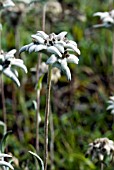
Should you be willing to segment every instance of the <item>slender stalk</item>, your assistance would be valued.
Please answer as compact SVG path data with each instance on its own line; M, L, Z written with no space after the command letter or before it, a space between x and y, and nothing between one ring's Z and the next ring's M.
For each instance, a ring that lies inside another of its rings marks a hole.
M53 118L52 112L50 110L50 129L51 135L50 148L50 154L51 164L51 168L49 169L53 170L54 154L54 131Z
M100 170L104 170L104 165L101 161L101 166Z
M40 100L40 89L38 89L37 92L37 98L36 96L37 100L36 98L37 104L36 119L36 151L38 154L39 148L39 114ZM45 31L45 26L46 12L46 5L43 6L42 21L42 30ZM36 79L38 83L39 75L39 68L41 63L42 55L43 54L39 54L38 57L37 67L36 78Z
M113 32L112 35L113 33L112 40L113 45L112 50L112 66L114 71L114 30ZM113 74L114 76L114 72L113 70Z
M7 123L6 112L5 100L4 87L3 76L1 74L1 92L2 100L2 104L3 118L4 122L6 125L7 127Z
M37 96L36 100L37 104L36 117L36 151L38 154L39 148L39 115L40 101L40 89L37 89ZM39 76L39 68L41 61L41 57L42 57L40 53L38 57L37 67L36 78L38 82Z
M48 156L48 129L49 119L50 105L50 97L51 83L51 66L49 66L48 71L47 85L47 89L46 102L45 117L44 132L45 136L43 137L45 138L44 141L44 170L47 170L47 166Z
M112 36L112 64L113 74L114 76L114 31L113 29Z
M15 117L15 121L17 117L16 109L17 107L16 95L16 91L14 83L12 83L12 111Z
M1 16L2 12L0 10L0 25L1 23L0 27L1 25L0 32L0 52L1 50L1 43L2 37L1 39L2 35L2 27L1 20Z

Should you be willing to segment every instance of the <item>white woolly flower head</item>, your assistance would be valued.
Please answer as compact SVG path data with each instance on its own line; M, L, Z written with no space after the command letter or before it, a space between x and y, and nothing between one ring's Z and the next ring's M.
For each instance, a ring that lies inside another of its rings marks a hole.
M15 6L14 2L11 0L0 0L0 9L2 9Z
M47 60L46 64L51 65L53 66L51 67L56 67L62 71L66 75L68 80L71 80L71 75L70 70L68 66L68 63L71 63L78 64L79 59L78 58L75 54L76 52L79 56L80 55L80 51L77 46L77 43L72 40L70 40L66 37L67 33L68 32L64 31L58 34L53 33L49 34L49 35L42 31L37 31L37 33L31 36L33 42L24 46L20 49L20 53L26 51L27 51L30 53L34 51L35 52L41 52L49 55L50 56Z
M92 15L95 16L99 16L102 23L101 24L97 24L92 27L96 28L103 27L112 29L114 26L114 10L112 10L108 12L97 12Z
M20 83L18 79L18 73L16 69L14 68L17 67L18 67L24 70L25 72L26 73L27 73L27 69L25 65L24 64L23 60L21 59L19 59L15 58L14 54L16 53L16 50L14 49L6 53L2 51L0 53L0 74L2 74L2 73L11 79L19 86L20 86Z
M86 157L90 156L92 160L103 161L101 162L105 161L106 156L107 157L110 157L112 160L114 153L114 142L111 140L105 137L103 138L99 138L95 139L92 143L90 143L86 153Z

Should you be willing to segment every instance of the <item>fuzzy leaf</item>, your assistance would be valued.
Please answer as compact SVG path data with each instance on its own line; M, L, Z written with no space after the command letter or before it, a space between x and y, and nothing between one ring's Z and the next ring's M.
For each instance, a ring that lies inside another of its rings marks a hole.
M40 44L36 46L35 51L36 52L47 49L47 46L45 45Z
M54 46L61 52L59 53L64 53L64 49L63 45L62 45L58 43L54 44Z
M4 157L11 158L12 158L12 156L7 154L1 153L0 154L0 158L6 158Z
M59 39L63 39L67 34L67 32L65 31L62 32L57 35L58 40Z
M32 38L36 40L36 42L38 42L40 44L44 44L44 39L41 37L37 35L31 35Z
M47 51L50 53L55 53L53 54L60 56L58 57L62 57L62 55L56 47L52 46L51 46L47 48Z
M79 61L78 56L77 58L74 54L70 54L68 58L67 57L67 62L70 63L78 64Z
M57 60L57 58L53 53L49 59L48 57L48 61L47 59L46 64L51 64L51 65L55 63Z
M26 74L27 72L27 67L24 65L22 60L18 59L14 59L11 63L11 65L16 66L17 66L25 71ZM22 61L22 62L21 63L21 61Z
M31 46L35 44L33 43L31 43L22 47L21 48L19 51L19 53L21 53L25 51L28 51Z
M69 48L73 50L80 55L80 50L76 47L78 46L74 46L74 45L70 43L66 43L64 47L67 48Z
M3 70L3 73L8 77L14 81L17 85L18 86L20 86L20 83L18 79L11 69L8 67L8 68Z
M34 51L37 45L36 44L31 46L30 45L29 51L28 49L29 53L30 53Z
M4 166L8 167L13 170L14 170L13 166L9 163L5 161L0 161L0 166Z
M47 39L48 37L48 35L43 31L37 31L37 34L36 35L40 36L44 39Z

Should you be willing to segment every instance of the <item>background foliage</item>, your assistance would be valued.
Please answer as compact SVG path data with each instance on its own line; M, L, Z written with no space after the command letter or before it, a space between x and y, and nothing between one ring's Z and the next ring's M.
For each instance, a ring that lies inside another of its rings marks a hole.
M94 12L101 11L108 11L113 9L113 1L99 0L94 1L84 0L64 0L59 1L62 6L62 13L58 16L53 14L47 13L46 18L46 33L54 32L57 33L64 30L68 32L68 36L77 42L81 53L79 65L75 66L71 64L70 67L72 71L72 78L71 82L67 82L66 78L63 76L59 79L58 83L52 85L51 97L51 108L53 117L54 131L54 164L52 169L58 170L77 170L96 169L96 166L92 163L90 159L85 158L85 154L88 144L96 138L103 137L107 137L113 140L114 138L113 133L114 129L113 120L113 116L106 110L108 97L114 94L114 81L112 63L112 33L110 30L102 29L93 29L92 26L99 22L98 18L92 16ZM29 166L29 169L35 169L34 160L28 151L35 147L35 112L32 101L36 99L36 92L35 87L36 81L35 74L31 72L31 68L36 66L37 58L36 52L31 54L25 53L20 56L25 62L28 69L28 73L27 75L20 73L21 87L18 89L10 80L4 77L5 85L5 93L6 101L8 130L12 130L12 134L8 138L7 150L13 154L19 161L19 165L14 165L16 170L25 169ZM3 26L2 37L2 48L4 51L8 51L13 48L19 49L22 46L32 41L30 35L41 29L41 25L43 5L45 5L46 1L37 3L34 5L29 6L17 3L13 10L7 9L2 12L1 22ZM43 158L44 122L45 103L46 85L46 79L47 75L44 76L41 94L41 101L40 112L41 116L40 131L40 148L39 155ZM0 120L2 120L2 104L0 101ZM3 132L2 125L0 128L0 136L2 137ZM105 168L108 170L113 170L113 165ZM43 56L43 61L45 61L45 56Z

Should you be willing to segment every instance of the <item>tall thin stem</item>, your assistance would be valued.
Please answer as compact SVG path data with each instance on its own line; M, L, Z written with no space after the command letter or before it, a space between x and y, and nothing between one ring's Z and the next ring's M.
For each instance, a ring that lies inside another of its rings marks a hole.
M45 137L44 142L44 170L47 170L47 166L48 156L48 129L49 119L50 105L50 97L51 83L51 66L49 66L48 71L47 85L47 89L46 102L45 117L44 133L45 134L44 139Z
M39 148L39 115L40 101L40 89L37 89L37 96L36 100L37 104L36 117L36 151L38 154ZM41 61L41 57L42 57L40 53L38 57L37 67L36 78L38 82L39 76L39 68Z
M1 16L2 12L0 10L0 52L1 50L1 45L2 41L1 43L2 39L2 37L1 39L2 35L2 27L1 20Z
M101 161L101 166L100 170L104 170L104 165Z
M50 111L50 129L51 135L50 148L50 154L51 164L51 168L50 169L52 170L53 169L54 155L54 131L53 118L52 111Z
M112 66L113 68L112 69L114 70L114 30L113 32L112 35L113 33L112 40L112 45L113 43L112 47L113 45L112 50ZM114 76L114 72L113 70L113 74Z
M1 74L1 89L2 103L2 108L3 112L2 110L3 114L3 118L4 122L6 125L7 127L7 123L6 112L5 100L4 87L3 76Z
M37 104L36 119L36 150L38 154L39 148L39 115L40 101L40 89L38 89L37 92L37 97L36 98ZM45 26L46 12L46 5L43 6L42 21L42 30L45 31ZM39 78L39 68L41 63L42 55L43 54L39 54L38 57L37 67L36 76L36 77L37 82Z

